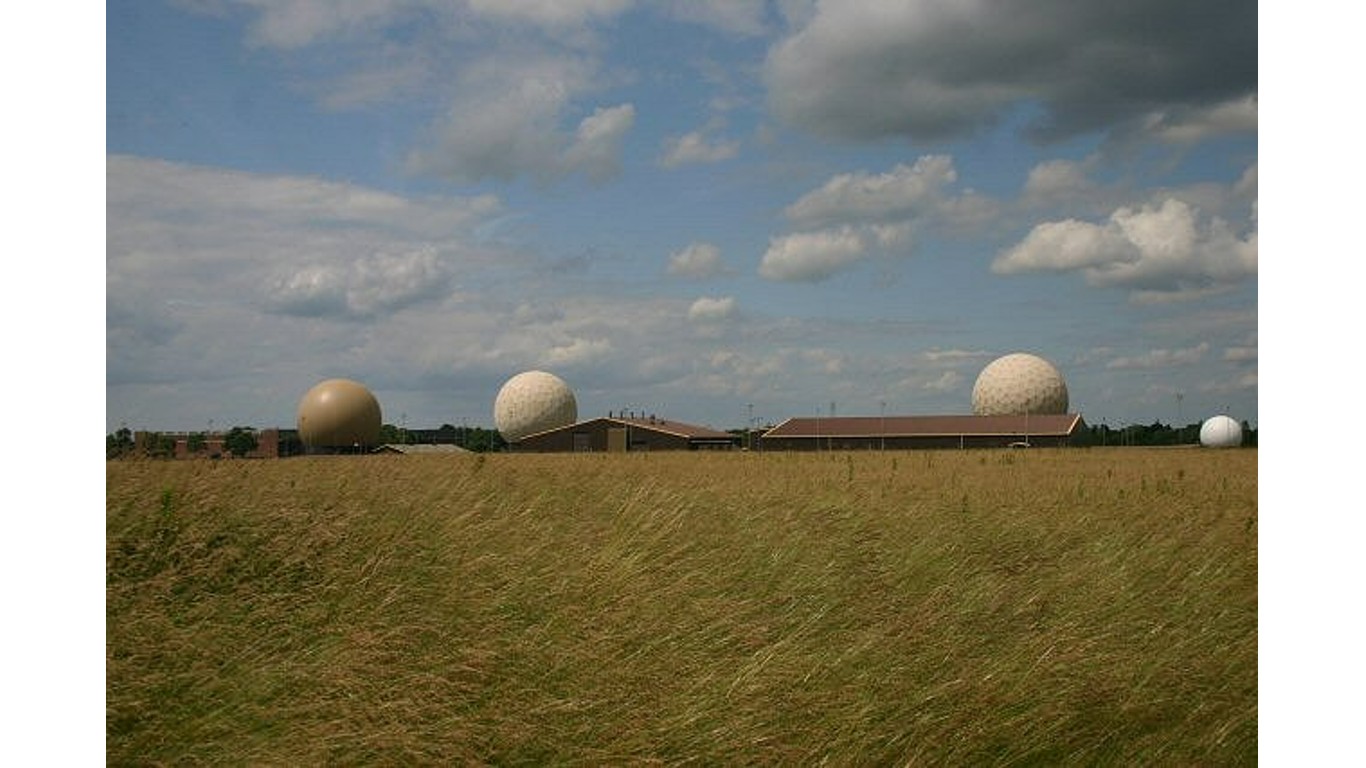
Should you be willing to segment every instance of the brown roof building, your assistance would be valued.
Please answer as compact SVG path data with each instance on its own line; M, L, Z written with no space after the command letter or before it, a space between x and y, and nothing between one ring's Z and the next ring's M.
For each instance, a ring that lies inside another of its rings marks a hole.
M760 449L767 451L803 450L861 450L931 448L968 448L1020 446L1061 446L1082 444L1086 433L1084 420L1079 414L987 416L964 415L922 416L801 417L788 419L760 436Z
M678 450L727 450L739 447L741 436L706 427L655 417L614 417L608 416L587 420L563 427L529 435L510 445L510 450L517 452L612 452Z

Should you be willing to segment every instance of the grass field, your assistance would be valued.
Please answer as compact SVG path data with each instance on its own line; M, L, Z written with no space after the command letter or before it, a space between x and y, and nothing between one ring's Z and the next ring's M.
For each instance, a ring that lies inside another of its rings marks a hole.
M1257 452L1174 449L1097 449L776 454L370 456L269 461L109 462L106 471L106 743L108 764L922 764L1007 765L1058 764L1251 765L1257 762Z

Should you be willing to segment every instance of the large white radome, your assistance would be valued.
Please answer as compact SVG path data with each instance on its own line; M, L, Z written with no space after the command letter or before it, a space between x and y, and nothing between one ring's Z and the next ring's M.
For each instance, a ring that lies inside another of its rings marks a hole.
M1239 447L1242 443L1242 427L1237 421L1226 415L1216 415L1206 420L1202 425L1200 432L1200 444L1205 447L1222 448Z
M494 423L500 434L507 442L516 442L529 435L573 424L577 419L577 404L573 392L563 380L552 374L541 371L528 371L516 375L507 381L499 391L494 404Z
M977 415L1067 414L1069 404L1067 386L1060 372L1049 362L1035 355L1024 353L1013 353L994 360L983 369L975 384L972 395L973 412Z

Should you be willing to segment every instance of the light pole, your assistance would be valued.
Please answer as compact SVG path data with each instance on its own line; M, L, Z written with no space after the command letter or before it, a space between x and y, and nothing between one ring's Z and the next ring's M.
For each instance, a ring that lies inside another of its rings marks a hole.
M880 450L885 451L885 421L886 401L880 401Z
M1176 427L1178 435L1177 438L1177 444L1184 444L1184 422L1182 412L1183 391L1176 391L1175 396L1177 407L1177 422Z

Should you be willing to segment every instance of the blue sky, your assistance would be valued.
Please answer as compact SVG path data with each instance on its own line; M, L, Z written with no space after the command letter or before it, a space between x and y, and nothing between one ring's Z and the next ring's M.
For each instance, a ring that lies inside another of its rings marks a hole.
M185 1L113 3L106 8L106 428L292 427L299 397L322 378L352 377L376 391L388 423L492 425L492 402L502 382L524 369L551 370L574 387L582 418L625 407L723 428L763 421L816 413L969 413L976 374L996 356L1023 350L1050 359L1066 376L1073 408L1094 423L1194 422L1220 411L1258 424L1257 4L1041 0L1004 11L992 3L901 3L359 0Z

